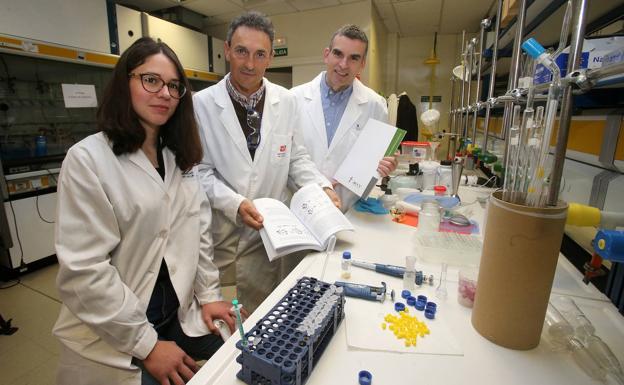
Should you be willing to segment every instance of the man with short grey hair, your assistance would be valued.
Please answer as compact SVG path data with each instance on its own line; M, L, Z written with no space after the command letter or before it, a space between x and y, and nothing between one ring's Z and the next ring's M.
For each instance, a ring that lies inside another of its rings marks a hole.
M323 54L326 70L310 82L291 89L298 99L298 125L303 131L305 145L313 160L321 172L331 180L337 169L343 161L369 118L387 122L388 114L386 100L356 78L365 67L368 44L367 36L357 25L345 25L333 34L329 47L325 48ZM335 185L335 189L341 199L343 212L348 210L357 199L356 195L341 185ZM396 168L396 160L392 157L384 157L379 161L378 170L380 176L385 177Z
M214 260L222 275L226 273L235 275L238 298L251 313L277 285L281 278L281 260L269 261L258 231L263 225L263 219L253 203L256 198L273 198L286 202L289 197L287 183L296 188L312 183L322 186L329 197L340 208L340 202L330 183L317 169L302 144L302 135L293 123L296 110L296 100L289 91L268 81L264 76L273 56L273 25L267 17L257 12L248 12L234 19L230 26L225 44L225 58L230 64L230 72L219 83L195 94L193 100L204 152L203 160L199 166L201 183L209 198L213 211Z

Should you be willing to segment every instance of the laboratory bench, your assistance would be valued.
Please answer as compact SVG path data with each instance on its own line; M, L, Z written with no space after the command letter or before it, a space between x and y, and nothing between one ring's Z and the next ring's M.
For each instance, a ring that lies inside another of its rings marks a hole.
M435 297L442 265L431 258L421 257L423 250L416 250L417 228L392 221L391 215L376 215L352 210L346 214L356 230L340 234L334 252L328 255L322 252L311 253L298 265L243 324L247 331L264 317L301 277L314 277L329 283L346 280L340 277L342 251L351 250L353 259L404 266L406 255L418 255L416 269L435 276L435 285L422 284L414 289L414 295L425 295L437 304L437 312L434 320L425 319L422 313L410 308L411 314L426 322L431 333L417 340L417 346L407 347L390 332L381 328L386 314L396 314L391 299L381 303L346 297L345 316L307 380L308 385L357 384L359 371L366 370L372 374L372 384L508 384L599 384L582 372L568 352L555 352L544 334L537 347L528 351L513 350L496 345L479 334L471 324L471 309L460 305L457 300L458 272L461 267L453 263L450 255L447 277L447 299ZM596 334L606 341L621 362L624 357L624 319L606 296L591 285L582 283L582 275L560 253L551 294L551 298L563 295L572 297L596 328ZM244 384L235 376L242 366L235 360L240 353L235 345L240 335L235 332L190 381L189 385L228 384ZM351 266L350 282L378 286L383 281L400 296L402 279ZM477 201L476 196L489 194L489 190L476 188L461 188L460 195L464 204L461 210L482 225L486 208Z

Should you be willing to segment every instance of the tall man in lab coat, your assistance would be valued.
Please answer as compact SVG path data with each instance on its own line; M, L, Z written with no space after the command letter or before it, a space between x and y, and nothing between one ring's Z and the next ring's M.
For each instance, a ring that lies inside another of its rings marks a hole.
M387 122L388 112L385 99L363 84L355 77L365 68L368 43L367 35L357 25L345 25L333 34L330 44L323 53L326 70L322 72L312 81L296 87L291 90L298 97L298 126L302 128L306 148L321 172L330 180L347 155L369 118ZM335 189L341 199L343 212L347 210L354 204L358 197L343 186L336 184ZM396 168L396 160L392 157L385 157L379 161L378 170L380 176L385 177Z
M252 202L255 198L268 197L286 202L288 198L287 183L294 184L297 188L310 183L320 184L339 208L339 199L328 180L318 171L302 144L302 136L296 125L296 100L289 91L268 81L263 76L273 56L273 26L269 19L257 12L248 12L234 19L230 25L225 44L225 56L230 65L230 72L220 83L194 94L195 112L200 128L204 157L200 166L201 180L213 208L214 260L223 275L235 272L238 299L252 312L277 285L281 278L281 260L269 261L258 232L262 225L263 219Z

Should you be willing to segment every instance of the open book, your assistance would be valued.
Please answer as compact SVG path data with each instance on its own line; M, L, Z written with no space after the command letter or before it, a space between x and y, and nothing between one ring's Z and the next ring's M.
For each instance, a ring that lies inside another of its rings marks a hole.
M351 224L340 210L336 208L321 187L315 184L310 184L299 189L292 197L290 209L278 200L267 198L260 198L252 201L264 219L263 223L264 227L259 231L270 261L287 254L297 251L309 249L321 251L326 248L331 236L343 230L355 230Z

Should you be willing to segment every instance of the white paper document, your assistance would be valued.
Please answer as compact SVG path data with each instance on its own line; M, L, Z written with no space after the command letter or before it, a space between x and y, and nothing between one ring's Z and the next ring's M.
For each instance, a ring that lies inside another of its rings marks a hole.
M94 85L76 84L61 84L64 101L66 108L92 108L97 107L97 100L95 87Z
M377 170L379 162L384 156L395 135L398 128L374 119L369 119L363 128L361 132L347 156L334 175L334 179L351 191L361 197L370 190L371 183L375 183L379 176Z

